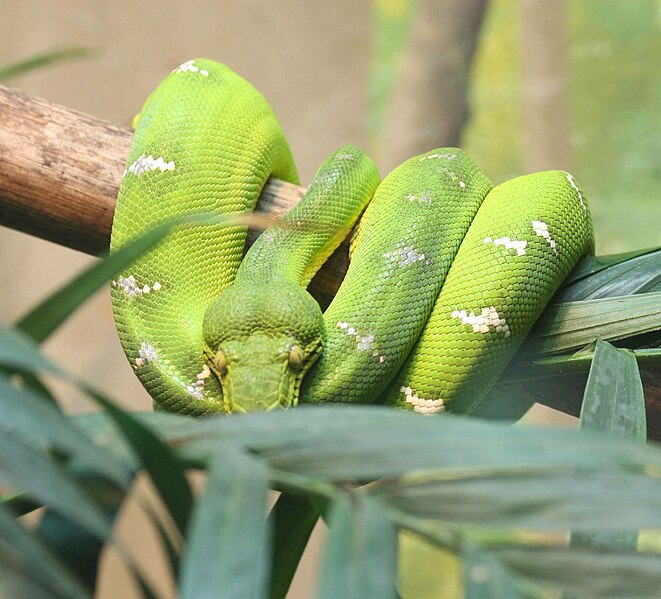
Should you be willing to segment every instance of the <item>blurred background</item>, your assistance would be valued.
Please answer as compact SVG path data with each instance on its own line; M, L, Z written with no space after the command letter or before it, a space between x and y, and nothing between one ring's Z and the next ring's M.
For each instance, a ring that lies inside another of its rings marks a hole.
M342 143L361 144L375 157L383 175L409 156L442 145L461 145L495 183L528 172L549 168L570 169L584 189L591 203L600 255L661 245L661 2L657 0L357 0L202 0L149 2L142 0L69 0L63 3L46 0L0 0L0 68L47 51L69 48L90 50L84 55L6 79L5 83L126 127L159 80L179 63L199 55L223 61L254 83L270 101L290 141L304 185L325 157ZM127 364L115 335L108 294L104 291L91 300L48 342L46 349L61 365L95 383L125 406L145 410L151 403ZM0 319L12 321L94 259L6 229L0 229L0 277L5 283ZM434 572L457 565L405 539L403 589L408 597L455 597L457 589L430 587ZM133 597L121 572L108 566L103 597ZM315 559L312 551L290 596L310 597ZM127 535L145 546L146 559L154 559L149 533L127 515L124 526ZM535 407L525 421L572 425L571 418ZM72 411L89 407L69 388L59 393ZM173 596L167 581L163 581L164 596Z

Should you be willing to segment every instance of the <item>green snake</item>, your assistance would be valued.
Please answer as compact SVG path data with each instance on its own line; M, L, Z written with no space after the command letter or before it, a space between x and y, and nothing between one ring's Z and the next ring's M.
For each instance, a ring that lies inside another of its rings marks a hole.
M382 182L371 158L354 146L343 146L324 161L300 203L276 225L265 230L243 258L247 229L239 220L199 220L196 225L180 226L111 283L112 304L121 343L135 372L160 409L196 415L218 412L241 412L324 402L385 403L427 414L449 411L470 413L487 394L545 306L580 257L593 250L592 224L586 198L571 175L561 170L524 175L494 187L473 161L457 148L439 148L412 158L393 170ZM112 231L111 253L160 223L188 215L235 215L252 211L268 178L299 182L288 143L268 103L253 86L226 66L209 59L186 61L167 76L147 100L134 122L135 132L119 192ZM352 229L349 269L333 301L324 313L305 289L316 271Z

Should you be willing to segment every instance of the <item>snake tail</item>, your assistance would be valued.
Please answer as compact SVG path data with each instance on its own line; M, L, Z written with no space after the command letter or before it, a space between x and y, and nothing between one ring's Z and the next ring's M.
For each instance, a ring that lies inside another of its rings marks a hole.
M488 195L470 227L452 265L425 329L385 397L385 403L429 414L444 411L470 413L484 397L521 344L548 301L579 259L595 249L590 214L586 198L570 174L563 171L549 171L518 177L495 187Z
M310 403L325 402L352 402L369 403L375 401L395 374L418 337L431 311L446 274L469 226L491 186L489 181L472 160L457 148L440 148L409 159L390 173L379 186L352 238L349 269L335 297L324 314L326 341L322 355L303 382L300 400Z
M160 223L191 214L234 214L252 210L267 179L272 176L294 183L299 182L289 146L268 103L251 84L224 65L211 60L197 59L186 62L169 74L147 100L135 121L136 129L121 184L114 219L111 242L111 253ZM178 229L117 277L111 290L115 319L123 349L141 382L161 409L198 415L225 410L220 384L211 374L204 358L203 317L208 305L233 281L243 253L246 227L208 224Z

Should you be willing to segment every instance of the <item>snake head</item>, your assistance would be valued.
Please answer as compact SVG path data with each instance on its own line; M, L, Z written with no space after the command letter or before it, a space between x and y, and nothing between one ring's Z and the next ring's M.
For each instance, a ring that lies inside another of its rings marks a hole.
M285 280L266 284L236 284L222 292L208 308L204 318L205 353L208 365L221 382L226 412L246 412L290 407L297 404L302 379L321 353L323 341L323 320L321 311L315 300L302 288Z

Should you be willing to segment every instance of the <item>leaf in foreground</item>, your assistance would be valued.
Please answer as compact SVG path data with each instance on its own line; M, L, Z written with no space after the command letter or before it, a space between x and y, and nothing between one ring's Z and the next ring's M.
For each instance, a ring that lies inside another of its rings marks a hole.
M207 486L193 513L187 548L182 564L180 595L182 599L233 599L237 598L256 599L267 597L267 581L269 561L268 551L270 532L265 524L268 477L265 466L259 461L228 447L220 446L209 465Z
M396 598L395 583L397 556L397 529L388 517L387 508L381 501L361 492L356 492L349 494L342 494L332 503L329 521L329 537L324 559L319 599L334 599L340 597L344 599L392 599Z

